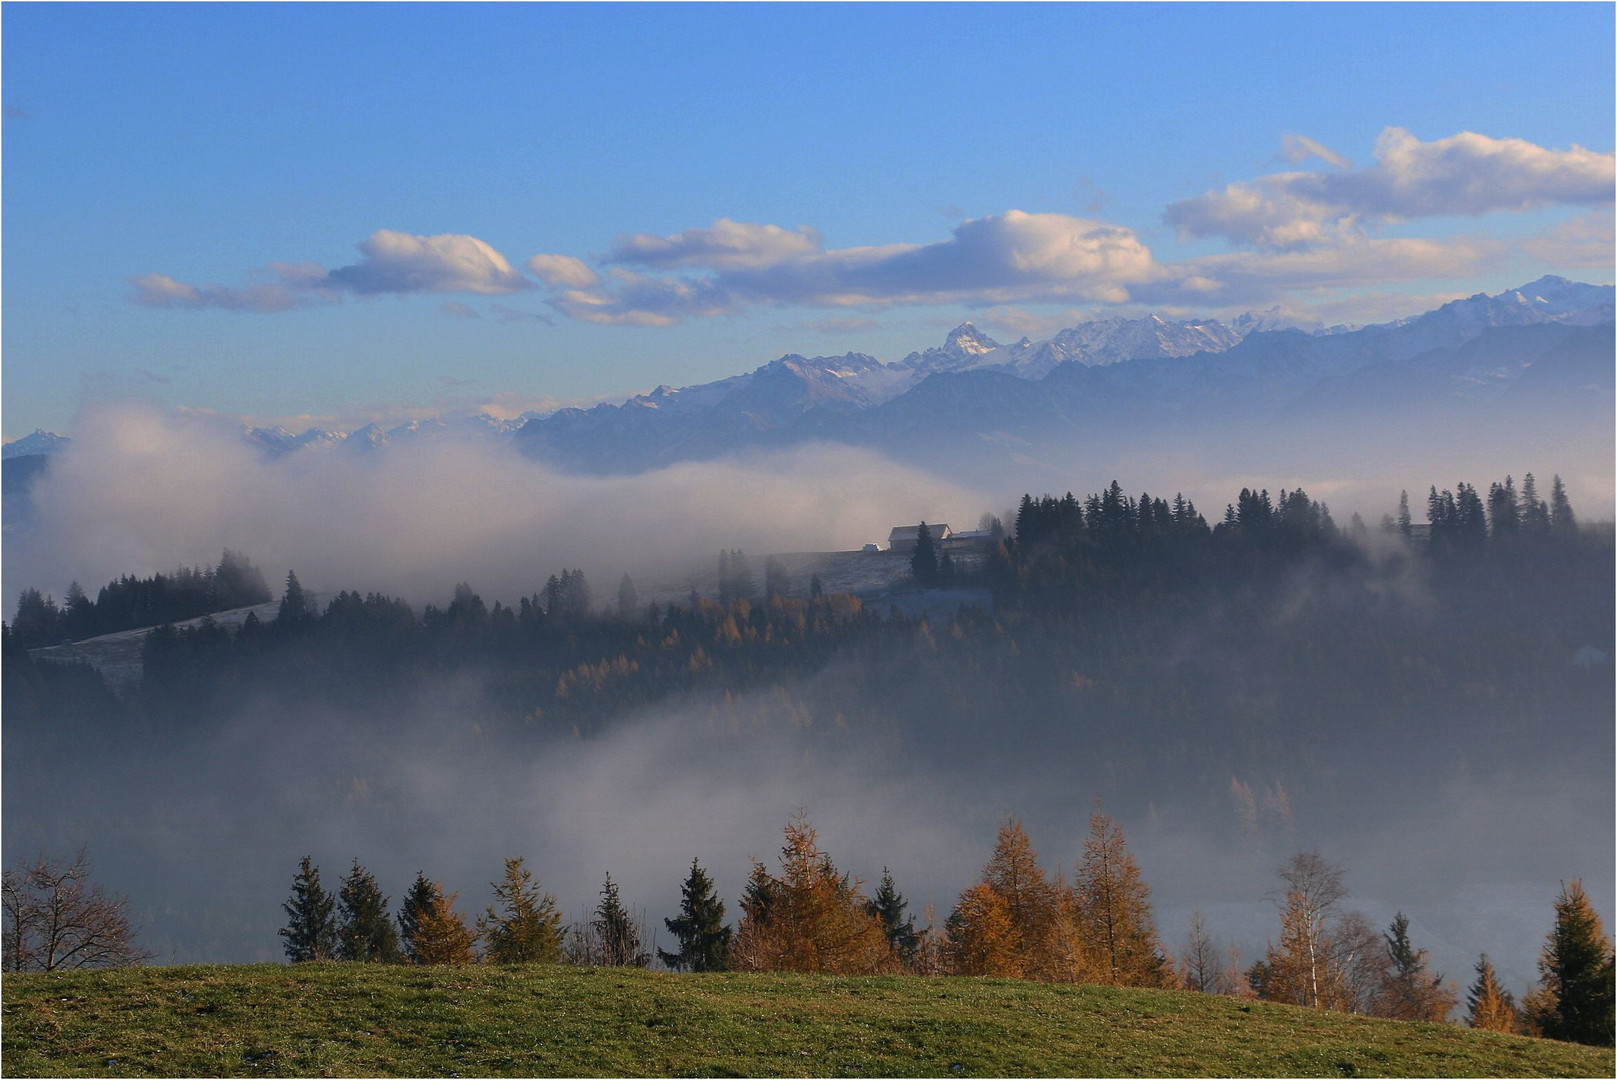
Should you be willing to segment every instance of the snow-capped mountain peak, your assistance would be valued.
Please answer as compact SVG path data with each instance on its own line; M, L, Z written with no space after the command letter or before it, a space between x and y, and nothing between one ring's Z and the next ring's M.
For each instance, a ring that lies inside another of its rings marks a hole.
M944 349L961 355L978 356L986 354L1000 348L999 344L968 321L961 324L950 331L946 338Z

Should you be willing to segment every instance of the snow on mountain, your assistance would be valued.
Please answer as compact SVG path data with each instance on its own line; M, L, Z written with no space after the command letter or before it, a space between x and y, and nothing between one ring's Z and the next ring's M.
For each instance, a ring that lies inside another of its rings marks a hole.
M1351 374L1460 347L1493 329L1561 324L1570 328L1604 326L1613 321L1613 287L1582 284L1552 275L1491 297L1481 293L1411 318L1373 326L1299 329L1276 308L1231 319L1171 321L1156 315L1096 319L1061 331L1049 339L1002 344L967 321L949 331L942 344L889 364L862 353L813 357L790 353L744 374L686 387L661 386L623 402L506 420L483 414L420 418L392 425L374 421L350 432L312 428L297 434L283 427L243 427L242 436L271 456L333 448L360 454L415 440L512 440L523 452L592 470L636 469L654 463L716 455L748 444L810 438L876 438L879 429L901 419L923 430L930 421L956 424L1045 413L1064 422L1094 415L1103 402L1152 401L1170 410L1237 395L1276 402L1328 381L1344 389ZM42 430L4 446L5 459L58 452L71 440ZM1425 387L1462 376L1460 369L1426 363ZM1383 371L1374 378L1383 387L1394 377ZM1510 380L1529 369L1510 368Z
M35 455L50 455L61 451L72 442L70 438L42 429L37 429L28 435L6 444L0 450L0 455L5 459Z

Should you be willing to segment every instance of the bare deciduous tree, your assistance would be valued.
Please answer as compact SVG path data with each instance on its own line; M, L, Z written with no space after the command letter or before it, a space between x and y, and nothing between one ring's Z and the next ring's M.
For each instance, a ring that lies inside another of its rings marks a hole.
M87 849L82 847L70 861L53 860L43 855L3 874L4 931L3 962L5 970L18 972L134 966L154 956L133 942L139 930L128 918L126 896L107 894L99 884L89 884L90 866Z

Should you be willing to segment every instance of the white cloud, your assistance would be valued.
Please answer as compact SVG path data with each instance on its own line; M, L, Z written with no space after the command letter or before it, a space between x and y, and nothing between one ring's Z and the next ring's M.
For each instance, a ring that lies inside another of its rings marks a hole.
M356 294L436 292L500 295L531 288L531 282L512 267L498 251L476 237L460 234L421 236L380 229L359 245L363 258L359 263L330 271L329 281Z
M271 278L241 287L190 284L160 272L131 276L129 301L143 306L195 310L209 309L270 313L339 300L342 294L470 293L484 295L508 294L532 288L532 282L513 268L499 252L475 237L456 234L420 236L380 229L358 245L363 257L358 263L329 271L314 262L276 262L253 276Z
M1169 205L1164 219L1186 236L1219 236L1278 250L1331 241L1369 221L1395 221L1411 218L1526 210L1549 205L1600 205L1612 202L1616 158L1575 146L1567 151L1548 149L1518 138L1497 139L1469 132L1426 143L1403 129L1389 126L1376 141L1376 164L1361 171L1279 173ZM1286 157L1309 153L1340 167L1346 162L1304 136L1287 136Z
M712 229L692 230L665 238L640 237L620 242L611 258L618 261L710 271L709 277L659 277L618 269L601 288L568 290L550 302L570 317L588 321L638 325L668 325L690 316L728 313L742 304L792 304L814 306L968 303L1072 299L1124 302L1131 284L1151 280L1159 274L1148 248L1129 229L1089 219L1013 210L1001 215L962 222L948 240L926 245L907 244L822 250L813 231L719 221Z
M817 255L822 252L820 234L807 226L789 229L774 225L738 222L721 217L710 228L686 230L673 236L661 237L648 234L635 234L619 237L605 261L655 268L698 266L719 270L758 269Z
M529 271L547 284L557 287L587 288L596 284L599 280L597 274L582 260L573 256L554 254L539 254L530 258L526 264Z
M1311 158L1317 158L1336 168L1346 170L1352 169L1353 165L1351 161L1315 140L1307 136L1296 134L1287 134L1282 136L1282 155L1287 161L1295 164Z
M480 320L481 316L476 310L465 304L457 301L445 301L438 309L441 314L452 317L471 320Z
M241 312L274 313L331 301L330 290L306 287L296 280L253 283L243 287L212 285L199 286L177 280L169 275L152 273L130 277L128 281L132 288L127 299L138 305L157 308L196 310L212 309Z

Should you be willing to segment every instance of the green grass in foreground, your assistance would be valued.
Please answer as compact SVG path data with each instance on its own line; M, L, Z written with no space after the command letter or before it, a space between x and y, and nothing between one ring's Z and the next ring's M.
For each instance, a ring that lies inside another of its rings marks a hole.
M1202 1075L1613 1076L1614 1052L1431 1024L1406 1024L1200 995L952 978L842 978L774 975L674 975L622 969L518 968L420 968L330 964L297 966L213 966L4 976L3 1071L5 1075L399 1075L464 1076L497 1075L932 1075Z

